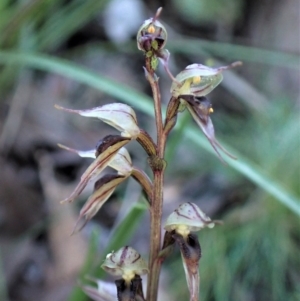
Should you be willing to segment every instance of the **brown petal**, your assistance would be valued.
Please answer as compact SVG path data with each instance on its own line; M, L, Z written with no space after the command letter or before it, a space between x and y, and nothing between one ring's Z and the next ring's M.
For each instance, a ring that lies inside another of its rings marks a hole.
M198 238L195 234L190 234L185 238L179 234L175 233L173 237L178 244L181 252L185 274L188 286L190 293L190 301L198 301L199 299L200 276L199 275L199 263L201 256L201 248L199 243Z

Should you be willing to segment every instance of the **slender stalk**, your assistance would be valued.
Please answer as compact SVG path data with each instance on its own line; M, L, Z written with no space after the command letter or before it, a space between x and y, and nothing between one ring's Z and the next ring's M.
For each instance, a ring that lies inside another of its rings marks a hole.
M161 103L161 99L160 90L158 84L158 79L154 72L154 71L151 66L151 58L146 58L146 69L148 73L148 78L147 78L150 84L152 90L154 103L155 117L157 133L157 140L158 152L162 151L161 150L160 146L161 140L161 138L163 134L163 125L162 116ZM161 156L160 157L164 154L162 153L157 155Z
M148 79L153 93L155 116L157 132L157 158L153 158L153 160L150 164L153 171L154 178L153 183L153 196L151 204L151 213L150 222L151 222L150 237L149 272L147 294L147 301L156 301L157 299L159 279L160 269L160 260L158 260L158 255L161 249L161 223L163 199L163 194L164 172L165 167L164 156L164 139L161 105L161 97L157 78L151 66L151 59L146 57L146 67L148 74Z

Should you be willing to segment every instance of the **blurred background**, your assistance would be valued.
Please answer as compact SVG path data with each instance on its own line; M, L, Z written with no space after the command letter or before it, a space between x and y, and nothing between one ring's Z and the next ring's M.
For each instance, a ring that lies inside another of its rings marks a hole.
M173 0L167 1L115 0L0 0L0 281L0 300L6 301L57 300L81 301L89 299L81 292L80 285L90 283L83 275L97 276L108 279L99 268L102 258L109 252L129 243L146 258L149 246L147 229L148 213L139 186L130 179L120 186L95 218L78 234L70 236L81 207L91 193L90 186L73 205L60 205L60 201L69 195L90 162L58 148L57 142L77 149L86 150L94 148L98 140L115 131L98 120L90 120L53 109L55 104L78 109L90 108L115 101L126 102L135 109L141 127L145 129L155 138L155 131L151 110L151 94L142 69L144 62L143 54L136 49L135 35L143 20L152 17L160 5L164 8L160 19L168 30L167 49L171 52L170 69L175 75L191 63L200 63L210 66L225 65L238 60L243 61L243 66L224 73L223 83L209 95L214 108L213 120L217 138L240 160L223 165L214 154L200 131L186 112L180 113L179 123L168 139L164 211L164 219L182 202L193 201L211 218L224 220L224 225L202 231L199 235L203 255L200 264L202 301L300 300L300 221L300 148L299 85L300 81L299 0L226 0ZM179 253L177 249L164 264L161 277L160 300L181 301L189 298ZM137 143L133 142L129 147L134 164L148 171L145 155ZM169 101L170 80L161 67L158 71L164 105Z

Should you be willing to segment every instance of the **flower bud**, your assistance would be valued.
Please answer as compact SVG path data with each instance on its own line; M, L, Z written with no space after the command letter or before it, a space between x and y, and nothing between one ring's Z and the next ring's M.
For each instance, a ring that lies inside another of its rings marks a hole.
M108 254L104 262L101 267L107 272L114 276L121 276L127 283L131 281L136 275L140 276L148 273L147 263L143 260L138 252L129 246L125 246L120 249L116 252L111 252L113 253Z
M215 224L211 219L204 214L196 204L189 202L180 205L174 212L170 214L165 224L164 229L170 232L174 230L177 233L185 237L191 232L198 231L206 227L213 228Z
M231 65L217 68L211 68L204 65L198 64L193 64L186 67L183 71L178 74L173 82L170 90L173 96L178 97L181 95L188 94L198 97L200 96L204 96L211 92L215 87L219 85L223 78L222 71L228 69L241 65L241 62L236 62Z
M167 32L164 26L157 20L163 8L159 8L157 11L155 16L145 21L144 22L138 31L137 36L137 45L138 49L143 51L147 53L147 52L152 51L156 52L161 50L165 46L167 39Z
M74 110L61 107L62 106L55 105L56 108L66 111L79 114L79 115L87 117L94 117L100 119L104 122L110 125L120 131L122 136L131 138L135 139L139 134L140 130L137 124L137 120L136 115L133 109L129 106L125 104L119 103L113 103L91 109L85 110Z

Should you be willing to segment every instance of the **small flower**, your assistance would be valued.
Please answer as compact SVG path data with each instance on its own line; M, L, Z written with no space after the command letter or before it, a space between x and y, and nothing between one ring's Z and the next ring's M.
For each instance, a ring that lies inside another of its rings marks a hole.
M104 138L98 146L98 156L87 169L81 177L81 179L79 183L74 190L70 196L61 202L71 202L80 195L80 194L89 182L95 179L101 172L105 167L109 165L114 158L122 147L130 141L130 138L123 137L118 135L109 135Z
M200 64L196 64L188 65L183 71L178 74L172 84L170 92L173 96L178 97L181 95L192 95L196 97L204 96L211 92L217 85L219 85L223 78L222 71L241 65L241 62L238 61L233 63L230 65L217 68L211 68Z
M168 250L173 243L176 242L180 249L187 282L190 293L190 301L199 301L199 287L200 283L199 270L199 263L201 256L201 248L197 236L193 232L198 231L206 227L213 228L216 222L212 220L204 214L196 204L188 202L180 205L173 213L171 213L166 222L164 227L166 231L164 242L164 246L167 254Z
M171 89L172 97L167 110L167 117L164 131L169 132L175 125L178 112L187 107L193 118L200 127L219 157L222 162L224 162L220 154L218 149L222 150L225 154L234 159L237 159L223 148L215 138L214 127L209 115L213 112L212 105L205 96L213 90L223 79L222 71L241 65L239 61L227 66L216 68L212 68L199 64L193 64L186 67L183 71L178 74L172 84Z
M165 46L167 39L167 32L164 26L157 20L162 10L160 7L157 11L155 16L145 21L144 22L138 31L137 38L137 45L138 49L143 51L149 56L153 55L151 51L156 52L160 50Z
M120 249L117 252L113 252L107 255L105 260L101 267L107 272L114 276L121 276L126 283L131 283L130 282L136 275L140 276L148 273L148 269L146 261L143 260L138 252L129 246L125 246Z
M198 231L206 227L213 228L216 223L206 216L196 204L189 202L180 205L174 212L170 214L166 222L164 227L166 231L172 232L174 229L176 233L181 234L184 238L191 232Z
M151 69L156 70L158 63L158 59L161 61L167 73L172 80L176 82L176 80L170 71L168 65L170 54L168 50L163 48L166 44L167 40L167 32L165 28L158 20L158 18L163 8L159 8L156 13L155 17L146 20L138 31L137 38L137 45L138 49L144 51L145 55L150 61Z
M94 183L94 193L90 196L81 210L79 216L72 233L73 234L81 230L86 224L100 209L113 193L117 186L131 176L142 186L149 200L151 199L152 189L152 185L151 181L143 171L133 166L132 163L131 158L126 148L122 147L114 154L112 159L107 161L107 165L116 170L118 174L106 174ZM100 140L95 150L82 151L73 149L63 145L59 144L60 147L67 150L78 154L79 156L84 157L95 158L94 161L87 170L91 170L91 166L97 165L98 159L106 149L103 145L103 140ZM104 167L95 168L93 176L89 177L89 174L85 177L83 182L83 177L71 196L65 200L63 202L72 200L79 195L80 190L84 188L83 186L100 174ZM84 217L85 219L82 224L81 222Z

